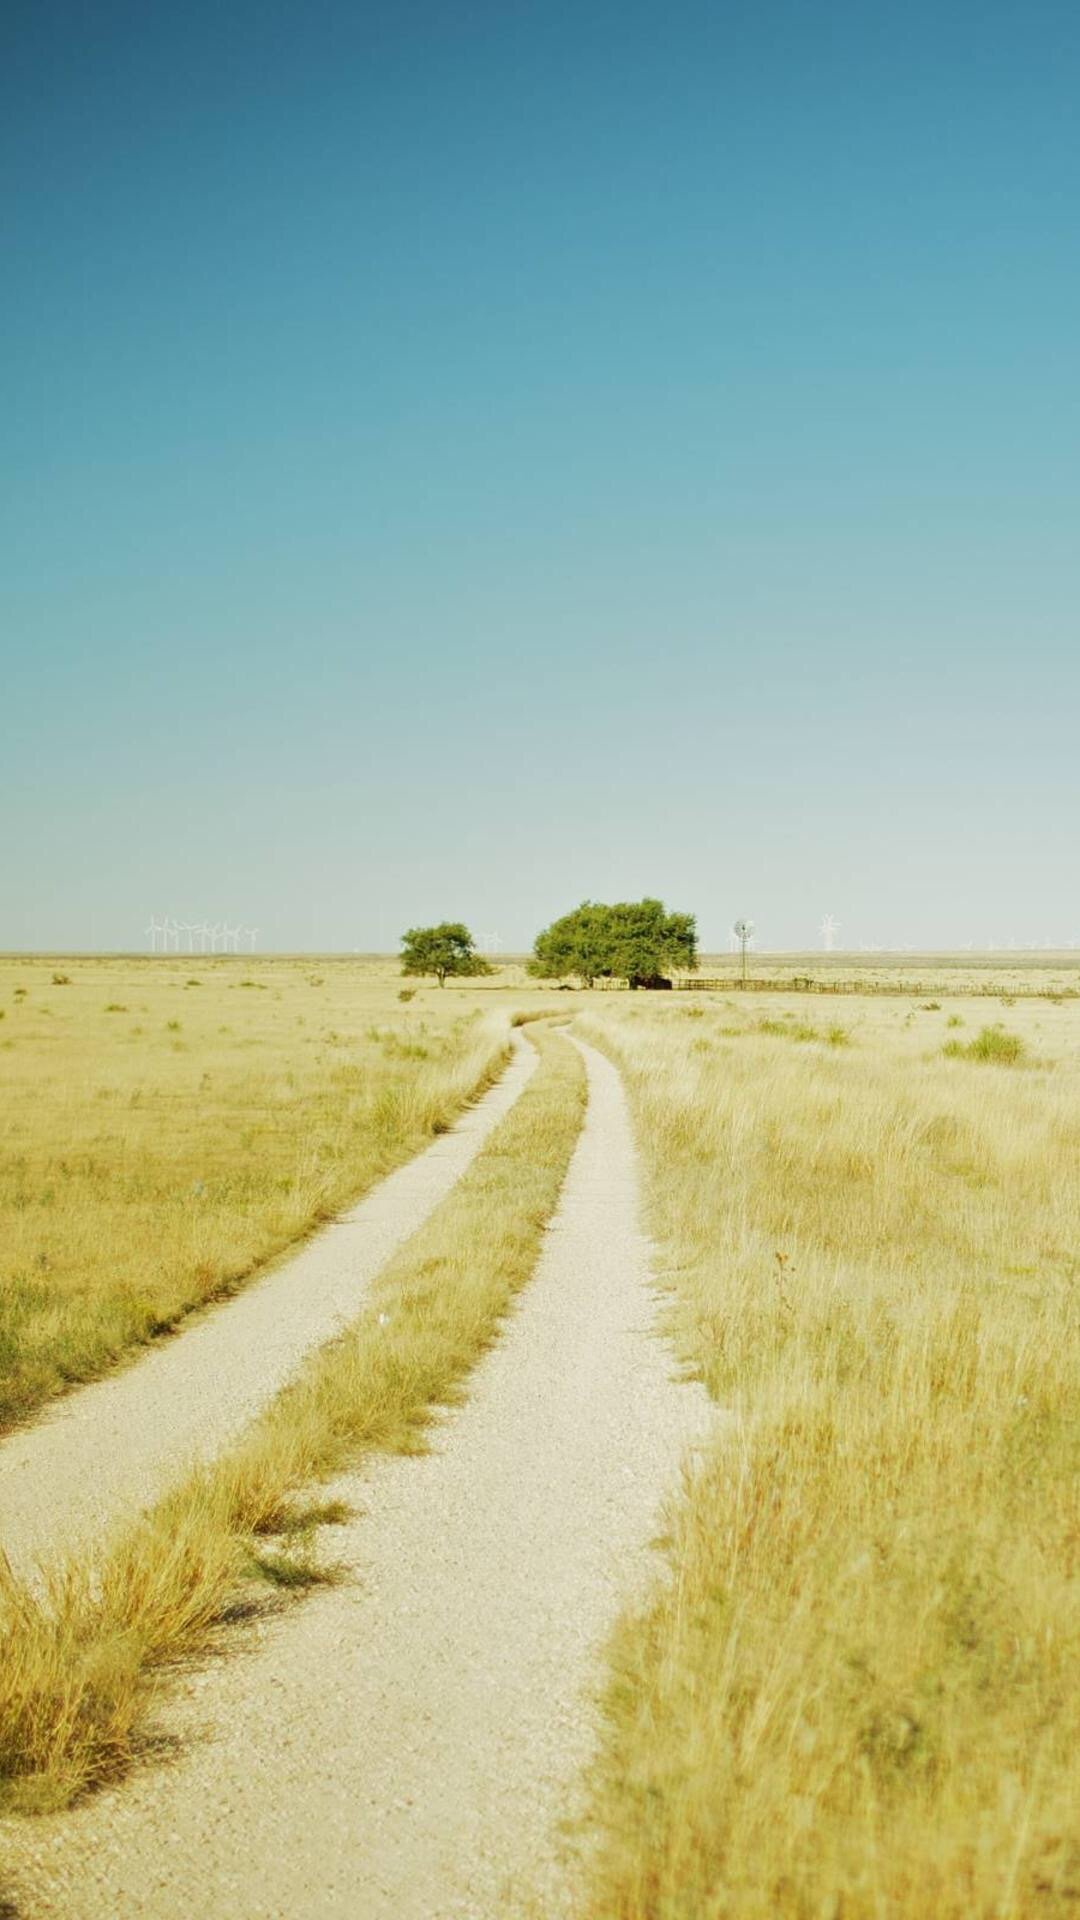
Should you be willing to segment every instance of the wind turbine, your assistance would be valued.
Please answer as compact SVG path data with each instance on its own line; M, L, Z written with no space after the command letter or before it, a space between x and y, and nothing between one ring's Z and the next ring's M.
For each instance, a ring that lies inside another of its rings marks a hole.
M166 916L163 925L163 950L179 952L179 937L180 929L179 924L170 916Z
M224 930L225 952L239 953L239 941L241 930L240 925L230 928L226 923Z
M164 941L165 928L164 923L159 923L156 916L152 914L150 924L143 932L150 937L152 953L156 953L158 949L158 941L160 935Z
M824 951L831 953L835 948L835 938L839 930L839 923L832 914L825 914L819 930L823 943Z
M486 954L498 956L502 949L501 935L495 930L482 935L483 943L482 951Z
M245 929L249 940L249 946L248 951L252 954L255 950L255 945L256 939L259 929L255 927Z

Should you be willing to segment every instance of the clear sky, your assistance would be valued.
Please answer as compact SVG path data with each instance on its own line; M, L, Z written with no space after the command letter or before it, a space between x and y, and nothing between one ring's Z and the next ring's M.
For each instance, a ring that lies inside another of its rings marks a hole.
M391 946L405 924L459 916L514 948L577 900L659 893L720 944L736 913L754 917L764 945L812 945L823 912L840 919L842 945L1079 939L1080 488L1080 14L1073 0L835 0L307 0L7 1L0 17L2 536L0 720L3 827L0 946L138 947L150 912L254 922L263 948Z

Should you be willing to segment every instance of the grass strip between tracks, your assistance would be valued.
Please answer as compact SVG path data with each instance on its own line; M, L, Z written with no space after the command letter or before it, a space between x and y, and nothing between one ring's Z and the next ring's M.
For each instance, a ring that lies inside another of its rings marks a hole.
M340 1339L320 1350L232 1450L211 1468L199 1471L89 1565L71 1563L50 1572L43 1594L0 1576L0 1807L21 1812L58 1810L90 1787L122 1774L145 1739L146 1714L163 1670L215 1643L238 1607L262 1586L302 1587L334 1575L315 1558L315 1528L336 1516L334 1505L314 1497L311 1488L366 1450L419 1451L436 1410L461 1401L470 1369L494 1340L514 1295L530 1279L581 1125L586 1101L585 1068L565 1036L545 1030L535 1034L541 1059L535 1077L455 1189L379 1276L363 1315Z

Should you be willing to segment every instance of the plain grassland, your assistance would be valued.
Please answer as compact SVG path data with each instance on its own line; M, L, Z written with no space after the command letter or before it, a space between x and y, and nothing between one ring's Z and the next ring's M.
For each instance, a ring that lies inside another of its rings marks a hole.
M98 1375L129 1349L173 1327L192 1309L235 1290L260 1266L428 1142L495 1075L506 1057L505 1024L493 1014L495 1000L422 986L404 1003L393 964L173 956L154 960L0 959L0 1427L25 1415L66 1385Z
M975 997L1080 998L1080 951L1002 953L997 955L956 953L896 954L752 953L749 958L750 984L770 992L783 992L786 983L799 980L802 994L860 993L888 996L924 996L930 992ZM720 977L737 987L741 964L738 954L700 955L699 970L706 977Z
M340 1515L312 1486L366 1450L420 1451L432 1417L462 1396L468 1372L494 1337L516 1291L529 1280L579 1131L585 1104L585 1076L579 1055L562 1036L541 1030L535 1036L542 1057L536 1074L454 1190L379 1276L363 1315L342 1338L321 1351L214 1468L199 1473L91 1563L56 1568L43 1595L0 1574L0 1626L6 1654L0 1669L0 1805L27 1812L62 1808L87 1787L122 1772L143 1740L155 1675L213 1641L229 1611L258 1594L260 1580L291 1588L333 1575L313 1558L313 1530Z
M863 1920L1064 1920L1080 1902L1080 1512L1080 1323L1080 1009L1019 1002L1000 1016L1027 1044L1017 1064L943 1056L947 1035L986 1024L986 1005L845 1000L846 1045L826 1044L838 1002L821 1006L819 1043L798 1032L807 1001L732 997L645 1008L610 1001L583 1028L624 1067L645 1156L650 1223L661 1250L672 1331L685 1360L738 1419L672 1508L669 1579L613 1639L602 1751L593 1774L585 1915L602 1920Z

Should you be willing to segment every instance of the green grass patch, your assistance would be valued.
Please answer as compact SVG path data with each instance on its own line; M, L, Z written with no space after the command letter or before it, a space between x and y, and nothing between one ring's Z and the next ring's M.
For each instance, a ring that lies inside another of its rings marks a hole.
M1022 1036L997 1026L982 1028L977 1036L967 1043L956 1040L947 1042L941 1051L948 1058L1003 1065L1015 1065L1023 1063L1028 1057L1029 1050Z

